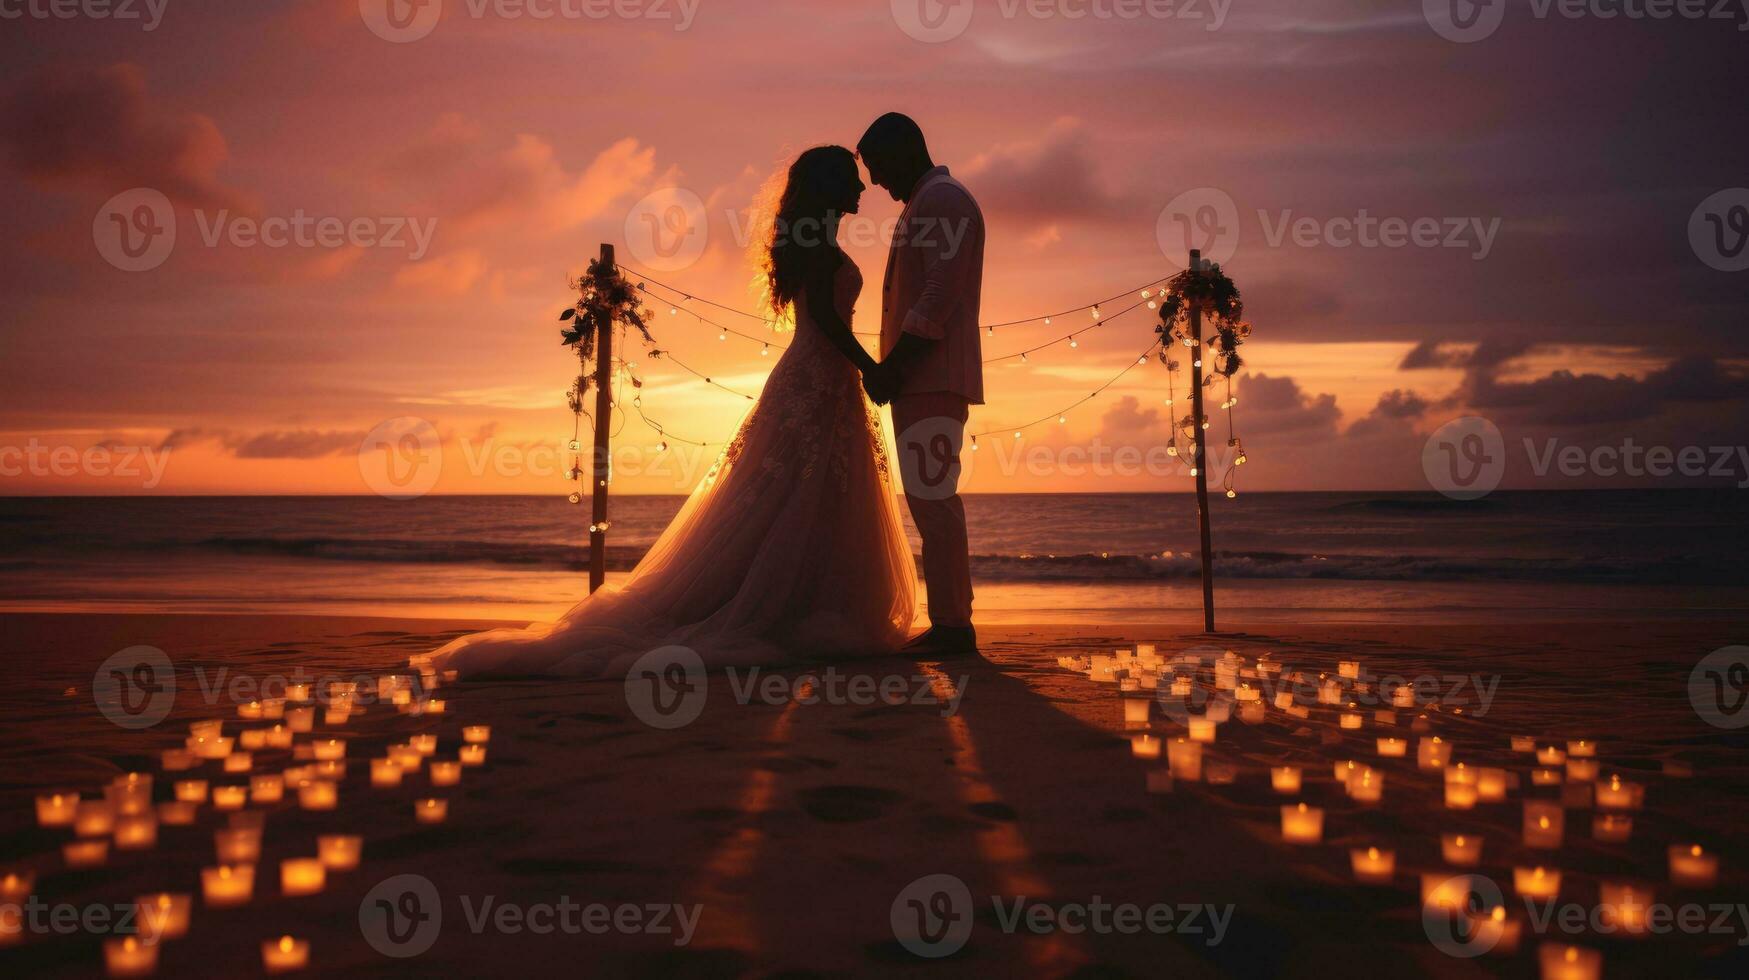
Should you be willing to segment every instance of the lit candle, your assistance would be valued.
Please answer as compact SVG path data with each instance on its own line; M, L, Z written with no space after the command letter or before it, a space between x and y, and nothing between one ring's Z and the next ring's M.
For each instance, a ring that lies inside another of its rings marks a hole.
M1196 717L1188 719L1188 734L1192 741L1207 744L1216 741L1216 723L1211 719L1204 717Z
M235 739L230 737L200 735L188 738L187 748L196 758L206 760L221 759L229 755L234 746Z
M299 703L309 701L311 688L309 683L305 682L288 683L286 687L285 700L289 702Z
M278 720L283 717L285 702L283 698L262 699L262 719L267 720Z
M419 750L408 744L396 744L388 747L388 756L404 770L411 771L417 771L422 767L424 756Z
M1639 809L1643 788L1638 784L1623 782L1619 775L1612 775L1607 783L1599 783L1596 788L1596 805L1603 809Z
M1339 718L1339 727L1344 730L1355 730L1360 729L1363 725L1364 718L1362 714L1355 712L1343 712Z
M1566 944L1544 942L1538 947L1538 956L1542 980L1597 980L1601 975L1602 956L1598 951Z
M462 765L471 767L483 765L486 759L487 746L483 744L470 744L461 746L458 752L458 759Z
M1501 802L1507 797L1507 771L1500 768L1483 768L1477 771L1476 789L1478 802Z
M150 775L139 773L129 773L124 776L116 777L106 789L106 795L117 815L136 815L150 811L153 779Z
M1629 934L1641 934L1647 931L1651 897L1649 893L1630 884L1621 882L1601 881L1599 885L1600 900L1599 905L1600 917L1606 932L1617 930Z
M395 760L388 758L371 759L371 785L377 787L390 787L399 786L402 781L402 768Z
M1302 771L1299 767L1287 766L1280 766L1271 768L1271 781L1272 787L1277 793L1292 794L1300 792L1302 785Z
M1333 777L1337 782L1346 783L1351 776L1358 770L1358 764L1352 759L1337 761L1332 764Z
M337 807L338 793L336 784L323 780L303 780L298 785L299 806L304 810L319 811L333 810Z
M436 752L438 745L437 735L432 734L417 734L409 737L408 744L423 756L430 756Z
M237 704L237 716L243 720L261 720L263 715L262 703L257 700Z
M484 744L489 741L491 732L490 725L475 725L462 728L463 741L468 744Z
M109 835L113 829L115 818L115 808L108 800L83 800L77 804L75 813L74 830L79 837L99 837Z
M1467 910L1471 891L1472 875L1453 875L1443 872L1423 872L1421 876L1422 907L1453 912L1463 912Z
M278 973L298 971L307 968L309 956L309 942L286 935L276 940L263 941L261 948L264 969L269 973Z
M1377 738L1377 754L1382 757L1406 757L1407 743L1405 739L1393 737Z
M265 735L266 747L276 749L291 749L294 742L294 732L285 725L276 725L266 730Z
M1396 708L1413 708L1415 704L1415 696L1412 687L1405 685L1394 689L1392 693L1392 705Z
M1553 802L1527 800L1524 804L1522 825L1524 844L1529 847L1540 848L1557 848L1561 846L1564 833L1564 809Z
M208 906L215 907L233 906L247 903L252 896L254 879L254 865L240 864L204 868L202 872L203 900Z
M108 975L112 977L139 977L148 976L155 972L158 964L158 945L153 942L143 942L135 936L124 936L105 940L103 945Z
M244 751L238 751L226 756L223 762L223 771L227 773L240 773L249 772L253 766L253 759L251 753Z
M1598 760L1588 758L1570 757L1566 762L1566 777L1568 781L1587 782L1596 780L1598 772Z
M1488 913L1470 916L1472 928L1472 943L1494 955L1509 956L1515 954L1521 940L1522 922L1508 917L1504 906L1495 906Z
M1157 759L1160 754L1160 740L1152 735L1144 734L1138 734L1130 738L1132 754L1135 758L1146 759Z
M330 781L338 782L344 779L346 772L346 763L342 760L329 760L316 763L309 769L313 777Z
M197 803L205 801L208 794L208 782L204 780L180 780L175 782L173 788L175 799L181 801Z
M1668 850L1670 880L1675 885L1693 888L1709 888L1716 883L1718 872L1718 857L1706 851L1698 844L1685 845L1671 845ZM1617 817L1622 820L1632 820L1626 817Z
M1560 770L1539 768L1532 771L1532 786L1551 786L1560 785L1563 781L1563 775Z
M136 898L136 910L139 932L150 940L181 938L187 934L192 898L186 894L161 893Z
M326 868L322 861L317 858L291 858L280 861L282 895L291 896L303 896L321 892L325 885Z
M331 870L350 870L356 868L360 860L362 847L362 838L354 835L322 835L317 838L318 858L324 866Z
M1534 899L1552 899L1558 896L1562 876L1560 871L1537 866L1533 868L1514 867L1514 888L1519 895Z
M284 787L284 777L277 774L258 774L251 777L250 784L250 797L253 802L261 804L278 802L283 799Z
M1596 756L1596 743L1589 740L1577 740L1567 742L1567 751L1569 756L1579 758L1590 758Z
M198 810L198 805L192 802L171 800L159 803L157 807L158 822L164 826L187 826L194 824Z
M109 849L109 841L105 839L88 839L69 842L63 845L63 860L69 868L86 868L102 866L106 861Z
M349 721L354 709L348 704L330 705L324 712L324 724L331 727L343 726Z
M448 801L440 798L426 798L415 801L414 808L415 815L418 822L431 824L444 822L447 815Z
M1285 843L1313 844L1318 843L1322 837L1324 811L1320 808L1308 807L1304 802L1294 805L1285 805L1281 807L1281 827L1283 839Z
M268 729L244 729L237 734L237 747L242 750L252 751L267 748Z
M225 811L241 809L247 801L247 787L239 786L216 786L211 789L212 804L215 810Z
M1346 787L1349 796L1357 802L1368 803L1376 803L1381 800L1384 783L1384 774L1367 767L1359 769L1347 782Z
M32 892L35 882L35 873L27 871L9 871L0 877L0 903L20 903L26 900Z
M1355 679L1359 677L1360 666L1358 661L1339 661L1339 677L1350 679Z
M1512 751L1518 753L1532 753L1536 751L1535 740L1533 736L1523 735L1514 735L1509 738Z
M1181 737L1172 739L1167 746L1169 769L1174 777L1194 782L1202 779L1202 745Z
M39 826L46 827L60 827L71 826L76 818L80 797L78 793L56 793L36 797L36 813Z
M1446 781L1445 786L1445 804L1448 809L1459 810L1472 810L1478 799L1476 784L1456 781Z
M259 860L262 831L258 828L227 828L214 831L216 858L222 865L253 865Z
M1450 760L1451 746L1436 735L1432 737L1420 739L1418 743L1418 767L1424 770L1443 769Z
M459 762L443 761L434 761L430 764L429 771L430 782L432 786L446 787L458 784L461 778L461 766ZM1158 758L1159 754L1158 740L1155 740L1153 755L1149 758Z
M346 740L337 738L317 740L314 744L314 758L319 761L339 760L345 758L346 748Z
M307 706L302 707L290 708L284 712L284 727L294 733L309 733L314 726L315 708Z
M1596 814L1593 819L1593 838L1598 841L1612 843L1625 843L1630 839L1633 825L1632 817L1619 814Z
M1123 716L1126 727L1135 728L1146 728L1149 722L1150 708L1150 700L1146 698L1131 697L1122 699Z
M1381 850L1375 846L1362 849L1351 849L1351 863L1356 880L1364 883L1381 884L1389 884L1394 874L1394 852Z
M157 821L155 813L148 813L118 817L114 829L114 845L119 850L142 850L152 848L157 842Z
M1563 764L1566 760L1566 752L1555 745L1541 748L1536 751L1536 760L1540 765L1549 766L1555 766Z
M1441 839L1443 859L1449 864L1460 867L1474 867L1480 863L1483 843L1483 839L1477 835L1455 834L1442 834Z

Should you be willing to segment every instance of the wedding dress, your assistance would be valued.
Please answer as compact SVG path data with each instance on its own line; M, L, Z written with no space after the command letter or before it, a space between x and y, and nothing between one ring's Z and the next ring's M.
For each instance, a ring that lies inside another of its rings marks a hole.
M463 637L414 661L415 665L462 675L622 677L636 658L654 648L677 644L696 650L708 667L773 664L890 652L903 641L914 616L916 576L911 550L900 523L879 416L863 396L859 373L815 324L804 297L796 300L796 332L735 437L625 582L592 593L555 623L518 630L500 629ZM863 285L860 271L847 257L834 278L835 306L846 324Z

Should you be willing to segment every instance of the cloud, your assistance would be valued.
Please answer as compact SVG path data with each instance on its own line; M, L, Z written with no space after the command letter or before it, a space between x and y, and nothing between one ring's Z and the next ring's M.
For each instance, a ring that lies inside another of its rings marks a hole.
M1349 427L1344 435L1354 438L1364 438L1382 435L1395 435L1406 434L1412 431L1414 421L1422 416L1430 406L1429 402L1413 391L1395 389L1382 394L1372 410Z
M469 293L487 271L487 260L478 249L464 249L453 253L406 264L397 270L394 280L395 286L443 296L460 296Z
M578 174L567 171L553 146L538 136L522 134L507 148L491 156L478 168L469 172L451 208L460 223L488 223L506 220L535 222L552 231L571 229L600 215L648 183L655 172L654 149L630 137L618 140L600 153Z
M1477 365L1467 373L1458 397L1474 411L1516 422L1576 426L1647 419L1679 404L1731 402L1733 413L1741 409L1739 401L1749 395L1749 378L1740 372L1727 370L1711 357L1690 354L1639 378L1624 374L1609 376L1560 370L1527 382L1502 382L1493 373L1497 365Z
M1129 209L1123 200L1105 187L1097 172L1098 168L1089 147L1089 135L1080 121L1067 116L1054 122L1038 140L1002 144L973 157L961 171L983 208L1005 217L1043 225L1116 217Z
M1244 432L1264 435L1290 433L1306 438L1323 438L1335 435L1340 413L1333 394L1312 395L1304 391L1292 377L1260 374L1247 377L1240 386L1240 400L1235 413ZM1205 399L1205 411L1209 407Z
M229 156L227 143L214 121L206 115L166 110L150 103L142 69L125 63L99 69L44 71L25 80L7 92L0 102L0 142L13 169L38 186L89 185L109 193L136 187L153 187L183 205L248 208L244 195L221 184L216 172Z
M250 437L231 448L234 456L241 459L312 459L357 451L366 436L365 432L301 430L263 432Z

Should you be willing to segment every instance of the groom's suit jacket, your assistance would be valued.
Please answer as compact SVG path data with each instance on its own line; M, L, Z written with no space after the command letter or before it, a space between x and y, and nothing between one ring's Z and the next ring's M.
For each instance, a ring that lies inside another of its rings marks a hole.
M881 342L882 358L889 354L903 333L911 333L936 341L907 371L899 394L951 393L971 404L984 404L979 323L985 230L981 211L969 191L941 165L922 176L895 230L883 284Z

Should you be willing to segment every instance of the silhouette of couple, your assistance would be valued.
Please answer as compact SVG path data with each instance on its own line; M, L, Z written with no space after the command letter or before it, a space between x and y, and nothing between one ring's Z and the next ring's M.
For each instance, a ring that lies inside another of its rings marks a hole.
M757 252L774 313L793 313L797 332L732 441L626 581L587 597L556 623L466 636L414 662L467 675L621 676L646 651L667 646L689 646L712 668L893 652L931 659L976 654L966 521L957 486L968 406L983 403L979 319L984 237L982 214L968 190L932 159L919 126L904 114L888 113L870 125L854 152L840 146L817 146L796 157ZM862 274L836 242L840 218L857 212L863 190L858 158L873 183L904 204L884 273L879 361L863 348L851 331L852 310L863 286ZM891 408L906 501L922 540L930 629L906 642L915 613L915 566L895 503L878 410L862 395Z

